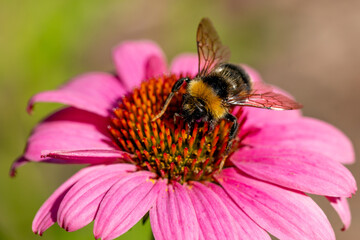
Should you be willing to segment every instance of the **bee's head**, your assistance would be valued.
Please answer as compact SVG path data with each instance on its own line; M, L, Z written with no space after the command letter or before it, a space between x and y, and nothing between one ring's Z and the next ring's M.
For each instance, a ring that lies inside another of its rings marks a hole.
M204 120L207 116L208 113L203 100L192 96L188 94L184 95L183 103L182 107L183 113L182 113L185 119L190 120Z

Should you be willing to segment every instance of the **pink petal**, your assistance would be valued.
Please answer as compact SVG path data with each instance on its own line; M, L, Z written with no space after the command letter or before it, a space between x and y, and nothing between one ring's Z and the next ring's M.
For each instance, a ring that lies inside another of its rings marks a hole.
M156 200L159 191L166 189L166 184L162 181L151 179L156 175L146 171L141 171L129 175L123 178L118 182L112 186L110 190L106 194L100 205L100 207L95 219L94 230L95 239L100 238L103 240L114 239L127 231L141 219L150 209Z
M70 178L57 189L45 202L38 211L34 219L32 224L32 228L33 232L37 234L42 235L45 230L46 230L56 222L58 209L60 204L63 199L65 195L72 187L72 186L82 178L92 174L98 170L103 168L103 165L98 165L96 166L88 167L81 170Z
M189 76L195 77L197 75L198 71L198 56L195 54L187 53L189 54L182 54L173 59L170 69L171 73L178 75Z
M113 150L114 146L111 141L111 137L107 129L108 124L108 119L92 113L74 108L66 108L51 115L37 126L36 126L28 140L27 146L25 150L24 157L29 160L34 161L42 161L49 160L41 158L41 152L45 150L53 151L54 150L65 150L69 151L76 150L91 150L96 149L109 150Z
M203 234L202 235L202 231L201 233L200 231L199 240L206 240Z
M219 196L227 207L230 213L233 217L235 221L234 222L242 240L254 240L252 239L261 240L269 240L271 239L267 232L261 228L241 210L225 191L222 187L212 183L208 184L208 186L211 189Z
M126 92L120 83L120 81L110 74L102 73L89 73L80 76L72 80L57 90L47 91L36 94L30 100L28 104L28 111L31 112L35 103L38 102L55 102L65 104L95 113L105 117L109 116L109 111L121 96Z
M197 217L198 222L204 239L237 239L240 234L236 228L237 224L235 222L226 205L222 201L219 196L207 187L202 184L197 182L192 182L193 185L188 188L188 192L195 210Z
M315 202L309 197L302 193L289 190L270 184L253 179L239 173L233 168L223 169L220 175L216 177L218 181L224 188L238 206L251 218L260 226L273 235L280 239L324 239L328 240L335 239L334 233L328 220L323 212Z
M155 239L159 240L164 239L164 240L171 239L177 240L188 239L190 240L199 238L199 228L194 208L189 196L184 187L176 182L167 186L169 187L160 192L155 205L150 211L150 217L152 229Z
M113 56L119 77L124 85L130 90L137 86L139 86L142 81L147 79L150 75L154 76L158 75L163 74L166 69L166 63L164 55L161 49L153 42L143 40L145 41L134 41L124 42L115 48L113 52Z
M129 158L130 154L126 152L118 150L104 150L101 149L97 150L86 150L64 151L42 151L42 158L51 158L51 162L63 163L82 164L89 164L110 163L124 161Z
M117 182L127 175L136 170L135 165L127 164L111 164L87 175L87 177L81 179L76 183L72 187L66 194L61 203L58 210L57 222L60 226L68 231L75 231L85 226L94 220L95 215L99 207L101 201L108 190Z
M162 56L154 55L152 56L150 56L145 66L145 75L144 79L149 79L154 77L158 77L158 76L163 74L167 71L166 66L166 64Z
M22 156L20 157L14 161L10 168L10 169L9 173L10 177L15 177L17 172L16 170L20 167L24 165L29 162L29 160L25 158Z
M314 194L330 196L337 196L350 197L356 190L356 182L350 171L341 164L319 153L313 152L306 150L289 148L285 148L277 146L266 148L244 148L235 153L231 158L235 166L246 173L256 178L286 187Z
M262 127L258 132L247 137L244 143L254 146L266 146L270 147L275 145L280 146L289 147L297 149L305 149L310 152L318 152L332 159L342 163L353 163L355 160L353 147L351 141L340 131L331 125L319 120L304 117L287 124L278 124L270 123Z
M335 209L338 214L344 225L342 229L342 231L344 231L348 229L351 223L351 214L348 202L346 198L342 197L326 197L330 202L331 206Z

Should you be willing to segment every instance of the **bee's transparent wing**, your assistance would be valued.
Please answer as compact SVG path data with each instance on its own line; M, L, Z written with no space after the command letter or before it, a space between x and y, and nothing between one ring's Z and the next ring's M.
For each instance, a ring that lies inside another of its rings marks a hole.
M275 92L272 87L264 84L257 83L253 85L253 90L249 93L240 93L239 95L233 96L228 99L228 103L232 105L246 106L253 107L269 109L274 110L288 110L299 109L303 107L302 105L298 103L294 100L282 94Z
M197 76L204 76L210 73L215 67L221 63L229 61L230 57L230 52L228 47L223 46L217 33L211 21L207 18L203 18L199 24L197 32L197 47L199 64L198 67L198 72Z

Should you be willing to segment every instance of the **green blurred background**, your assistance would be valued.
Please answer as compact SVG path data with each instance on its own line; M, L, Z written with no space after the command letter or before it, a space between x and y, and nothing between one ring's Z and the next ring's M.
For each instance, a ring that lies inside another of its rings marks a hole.
M12 180L7 174L12 161L22 153L27 138L33 126L59 105L53 104L39 104L31 117L25 111L27 100L37 92L55 88L78 74L90 71L109 71L114 69L111 57L111 49L119 42L130 39L152 39L162 47L169 61L176 55L183 52L195 52L195 34L198 22L204 15L211 18L223 41L232 51L232 62L244 62L257 68L266 81L280 86L290 92L305 106L303 114L330 122L346 133L352 139L359 157L360 129L360 94L360 62L360 1L355 0L337 1L303 1L299 0L251 1L227 0L223 1L205 0L198 1L152 0L123 1L107 0L102 1L68 0L45 1L13 0L1 0L0 17L0 192L0 239L93 239L92 225L73 233L67 233L56 225L50 228L42 238L33 234L31 230L31 222L37 210L45 200L60 184L80 167L45 164L29 164L19 169L17 177ZM338 239L358 239L360 226L360 199L356 195L350 201L353 217L352 225L346 233L339 231L342 225L336 214L323 198L315 198L328 216L335 230ZM139 224L119 239L150 239L151 233L149 224ZM348 167L359 181L359 162Z

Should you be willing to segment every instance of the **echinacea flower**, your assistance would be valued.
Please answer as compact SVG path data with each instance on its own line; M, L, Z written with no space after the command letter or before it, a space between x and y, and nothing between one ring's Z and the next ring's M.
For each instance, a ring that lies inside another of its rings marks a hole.
M354 163L354 152L351 142L343 133L327 123L302 116L300 110L286 111L273 111L246 107L233 109L233 114L239 119L239 132L230 150L226 151L230 123L223 120L210 132L207 124L197 124L191 133L181 118L173 118L180 108L183 90L177 94L163 117L154 122L150 121L160 110L175 81L184 76L194 77L197 72L197 56L188 53L175 58L167 72L163 53L155 43L145 41L123 43L114 50L114 58L117 74L91 73L77 77L59 89L40 93L32 97L29 103L30 112L35 102L59 102L70 106L53 113L36 127L29 138L23 156L13 164L12 171L28 161L73 164L89 164L61 185L42 206L35 216L32 227L34 232L40 235L56 222L67 231L75 231L94 221L94 238L114 239L127 231L148 212L155 239L270 239L269 233L281 239L336 239L333 230L326 216L320 208L307 194L321 195L327 198L341 217L345 228L349 227L351 217L347 200L357 189L353 176L342 164ZM259 75L251 68L244 66L253 81L261 81Z

